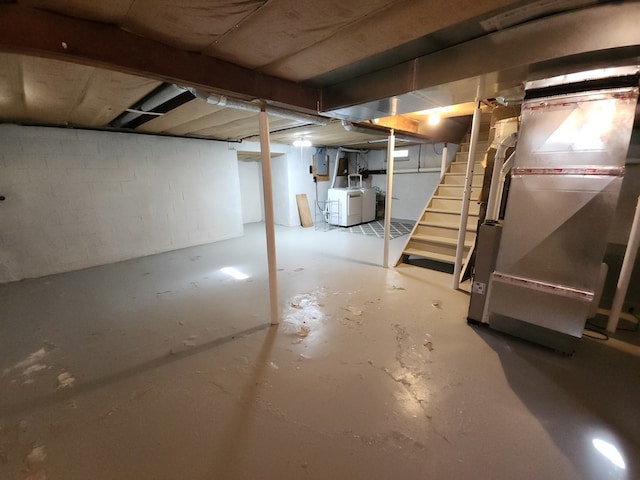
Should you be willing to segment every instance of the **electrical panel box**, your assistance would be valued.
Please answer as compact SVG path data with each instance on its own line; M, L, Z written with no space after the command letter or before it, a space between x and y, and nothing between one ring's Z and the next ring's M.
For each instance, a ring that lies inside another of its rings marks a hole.
M323 176L328 175L329 171L329 155L320 155L315 156L316 164L316 175Z

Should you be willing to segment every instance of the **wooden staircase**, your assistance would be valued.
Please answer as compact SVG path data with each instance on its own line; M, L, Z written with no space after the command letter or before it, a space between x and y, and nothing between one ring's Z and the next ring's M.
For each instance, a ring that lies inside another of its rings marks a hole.
M455 157L426 206L408 239L398 263L417 258L429 260L451 265L455 264L457 242L459 229L469 149L470 134L467 134L460 145ZM465 237L463 256L464 266L468 263L474 247L480 207L477 201L481 192L484 175L484 169L481 163L488 148L490 114L482 114L479 135L474 161L474 169Z

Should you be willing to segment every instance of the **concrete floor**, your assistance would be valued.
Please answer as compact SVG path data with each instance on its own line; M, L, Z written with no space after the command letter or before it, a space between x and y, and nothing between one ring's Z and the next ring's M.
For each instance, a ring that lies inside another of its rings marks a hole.
M380 267L383 240L340 232L281 227L277 231L283 323L270 328L263 224L246 225L246 237L75 272L0 286L0 479L184 480L245 479L640 479L640 334L623 332L606 342L583 338L573 358L534 345L466 324L468 293L450 290L451 275L408 265L386 270ZM612 444L625 464L617 466L595 447ZM219 272L224 266L233 266L250 276L239 282ZM391 241L394 253L403 246L403 238Z

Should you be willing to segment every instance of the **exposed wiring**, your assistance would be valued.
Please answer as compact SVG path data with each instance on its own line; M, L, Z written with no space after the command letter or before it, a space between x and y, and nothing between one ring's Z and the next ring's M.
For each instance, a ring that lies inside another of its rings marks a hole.
M583 336L593 339L603 341L609 340L609 335L605 331L607 326L600 325L594 321L595 319L587 320L583 333ZM639 329L640 322L636 322L635 327L630 328L626 328L619 326L615 329L618 331L637 332ZM638 320L638 318L635 314L631 313L634 317Z
M626 328L619 325L616 329L616 331L636 332L639 331L640 321L636 321L635 327L632 327ZM607 326L599 325L592 320L588 320L586 323L587 326L600 330L605 330ZM634 317L638 320L638 318L635 314L631 313Z

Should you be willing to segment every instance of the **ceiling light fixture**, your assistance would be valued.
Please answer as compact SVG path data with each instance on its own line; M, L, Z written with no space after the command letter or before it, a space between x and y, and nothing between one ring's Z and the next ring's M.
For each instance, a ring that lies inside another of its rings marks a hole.
M430 114L428 118L428 124L431 126L436 126L440 123L441 119L441 116L438 114Z
M310 147L312 146L312 142L310 141L311 140L298 138L294 140L293 145L293 146L298 147Z
M591 441L596 449L616 466L623 470L627 468L626 467L624 460L620 452L615 446L610 443L600 439L595 438Z

